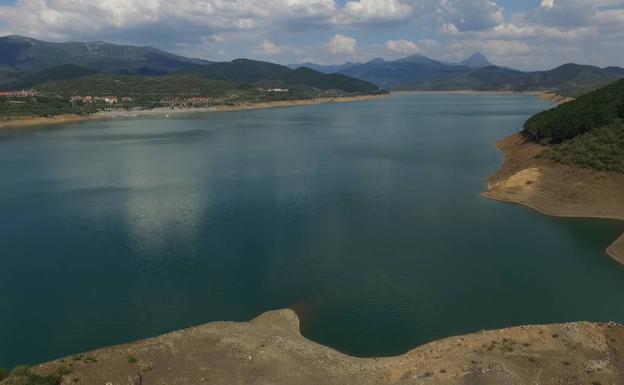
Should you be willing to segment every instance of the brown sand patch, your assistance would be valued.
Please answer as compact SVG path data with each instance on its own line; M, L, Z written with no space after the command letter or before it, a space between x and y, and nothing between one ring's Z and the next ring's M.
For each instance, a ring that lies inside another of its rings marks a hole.
M62 366L71 369L72 373L64 375L62 384L93 384L132 385L139 384L214 385L271 384L277 385L348 384L358 385L377 384L491 385L562 384L624 384L624 327L616 324L575 323L544 326L526 326L449 338L422 346L397 357L385 358L358 358L346 355L301 337L298 317L290 309L266 313L249 322L216 322L129 344L111 347L35 366L32 371L39 374L54 373ZM2 385L11 384L11 380L5 380Z

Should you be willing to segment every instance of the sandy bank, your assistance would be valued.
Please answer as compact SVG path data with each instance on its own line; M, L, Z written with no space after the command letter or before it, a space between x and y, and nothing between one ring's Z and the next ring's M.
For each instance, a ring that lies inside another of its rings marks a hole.
M400 356L389 358L358 358L349 356L301 337L298 317L290 309L265 313L248 323L216 322L129 344L106 348L36 366L31 371L41 374L56 372L61 365L73 371L63 377L63 384L93 384L130 385L145 384L210 385L264 384L283 385L332 384L421 384L450 385L603 384L624 384L624 327L616 324L575 323L544 326L526 326L449 338L422 346ZM11 384L5 380L2 385Z
M179 114L204 113L211 112L224 112L244 110L278 108L311 105L330 103L338 103L362 101L388 96L388 94L381 95L371 95L344 97L305 99L301 100L281 101L232 105L221 105L212 107L200 108L173 108L163 107L146 110L116 110L102 111L87 115L62 115L51 117L35 117L22 119L0 120L0 128L19 128L58 124L80 121L142 117L157 116L169 116Z
M467 90L416 90L410 91L406 90L404 91L393 91L393 93L398 95L405 94L447 94L470 95L506 95L529 96L534 96L544 100L551 101L557 103L564 103L575 99L573 98L562 96L555 93L542 91L489 91Z
M607 249L607 253L613 258L622 264L624 264L624 235L623 235Z
M21 128L45 125L60 124L73 122L85 120L90 119L91 115L85 115L66 114L50 117L37 117L25 118L6 120L0 120L0 128Z
M550 101L559 104L566 103L571 101L575 99L571 97L568 97L549 92L541 92L536 94L536 96L543 100Z
M592 217L624 220L624 174L612 172L601 172L575 167L560 165L538 157L545 147L525 140L519 133L499 141L496 146L504 153L504 161L499 171L488 179L488 190L483 195L489 198L501 201L521 204L548 215L563 217ZM624 237L608 248L608 254L620 263L624 264Z

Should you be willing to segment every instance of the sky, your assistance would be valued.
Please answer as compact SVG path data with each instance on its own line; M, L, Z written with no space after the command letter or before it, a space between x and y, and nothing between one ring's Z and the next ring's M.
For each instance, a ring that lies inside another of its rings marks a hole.
M121 44L148 45L186 56L221 61L244 57L286 64L309 62L324 64L338 64L348 61L363 62L379 57L389 60L417 53L444 61L459 61L475 52L481 52L496 64L522 69L548 69L567 62L604 66L613 65L624 66L624 0L175 0L0 0L0 35L18 34L50 41L87 41L102 40Z

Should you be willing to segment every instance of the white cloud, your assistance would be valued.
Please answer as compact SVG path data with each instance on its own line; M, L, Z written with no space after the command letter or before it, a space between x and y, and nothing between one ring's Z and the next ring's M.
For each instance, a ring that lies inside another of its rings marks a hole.
M362 61L373 57L387 55L391 57L417 52L436 57L464 54L469 50L481 50L493 55L509 54L507 59L501 56L493 57L502 64L511 65L522 59L532 66L543 66L547 63L560 63L565 60L620 65L624 64L624 0L539 0L530 5L523 1L524 11L503 11L500 0L179 0L17 0L14 4L0 6L0 30L47 40L106 40L121 43L156 45L183 55L223 59L260 54L290 61L301 58L330 62L346 59ZM447 51L456 44L460 48L457 53ZM514 53L527 52L527 47L531 50L521 58ZM280 45L273 43L272 39L280 40ZM327 44L327 35L334 36ZM323 36L314 42L313 36Z
M542 0L541 5L543 7L552 8L554 5L554 0Z
M332 54L337 55L342 55L351 54L355 53L357 42L355 38L342 35L338 34L331 38L327 46L327 48Z
M257 48L258 51L266 55L272 56L281 54L282 53L282 49L283 48L279 47L269 40L265 39Z
M294 23L302 25L324 20L328 21L336 12L335 0L181 0L173 2L162 0L117 0L95 1L73 0L18 0L17 4L10 6L0 6L0 20L16 33L22 33L41 37L50 35L60 38L82 36L94 33L110 32L109 29L136 29L142 26L160 26L166 31L200 31L205 34L227 31L246 30L271 27L278 21L284 23Z
M401 19L405 19L410 16L412 9L410 5L405 3L401 0L351 0L346 3L344 8L341 13L334 18L335 22L341 24L379 23L383 23Z
M437 20L438 25L443 26L447 30L452 32L479 31L490 29L504 22L503 9L496 1L492 0L420 0L421 17L428 17Z
M402 54L409 54L417 52L419 49L417 44L413 42L408 40L401 39L399 40L390 40L385 43L386 48L391 51Z
M549 26L566 27L576 27L589 25L593 17L597 12L595 0L544 0L539 7L527 15L527 22L536 23Z

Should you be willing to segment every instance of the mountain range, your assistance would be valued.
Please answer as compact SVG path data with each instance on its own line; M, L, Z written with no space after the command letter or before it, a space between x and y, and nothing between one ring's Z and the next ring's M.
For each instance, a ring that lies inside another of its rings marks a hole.
M349 93L372 93L380 91L377 86L369 82L352 78L343 74L326 74L307 68L291 69L283 65L244 59L240 59L229 62L212 62L207 60L187 58L169 53L150 47L139 47L99 42L80 43L76 42L60 43L52 43L20 36L0 37L0 88L15 89L51 89L48 83L63 82L62 86L71 89L81 89L88 84L88 79L111 79L111 77L96 76L96 74L143 76L146 80L155 76L165 76L172 84L183 75L186 82L190 77L194 77L230 83L233 89L242 84L255 86L303 89L307 92L317 90L330 90L334 89Z
M391 90L439 90L518 91L548 91L570 96L576 96L600 87L624 77L624 68L613 66L604 68L569 63L550 70L525 72L492 64L482 53L476 53L456 64L437 60L418 54L391 61L377 58L365 63L347 63L329 66L309 63L288 66L246 59L239 59L229 62L215 62L176 55L155 48L113 44L104 42L82 42L52 43L21 36L0 36L0 88L17 89L28 89L52 82L86 78L99 74L107 74L141 76L162 76L181 75L232 83L268 87L303 88L307 91L335 89L350 93L364 93L377 92L379 87Z
M381 87L392 90L435 90L440 91L451 90L504 91L548 91L570 96L575 96L601 87L624 77L624 68L614 66L605 68L569 63L550 70L525 72L492 64L482 53L476 53L458 63L450 63L436 60L417 54L391 61L376 58L366 63L346 63L342 65L327 66L311 65L318 71L324 72L333 71L377 84ZM303 65L311 67L309 63ZM297 64L290 67L297 68Z

